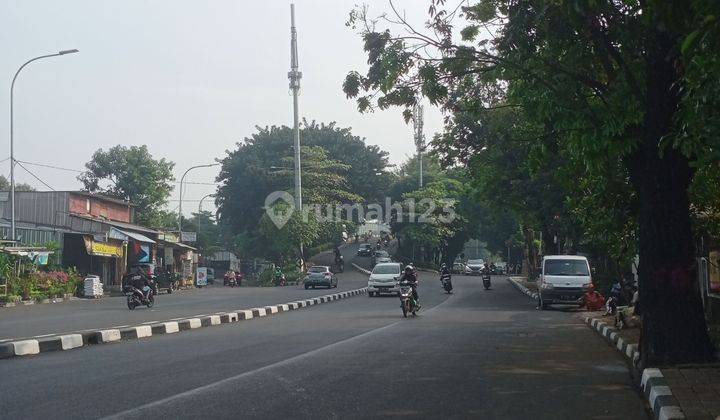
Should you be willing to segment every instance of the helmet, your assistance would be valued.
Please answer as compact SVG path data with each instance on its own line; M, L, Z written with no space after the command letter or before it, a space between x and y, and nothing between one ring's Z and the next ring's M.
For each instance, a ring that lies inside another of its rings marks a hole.
M441 268L446 268L447 266L447 264L446 263L442 263Z
M414 269L412 265L407 265L405 268L405 272L408 273L413 271Z

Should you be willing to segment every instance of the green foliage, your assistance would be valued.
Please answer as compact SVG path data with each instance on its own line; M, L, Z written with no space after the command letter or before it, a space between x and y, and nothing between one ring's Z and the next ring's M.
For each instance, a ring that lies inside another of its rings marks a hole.
M11 188L10 182L4 175L0 175L0 191L9 191ZM15 188L16 191L35 191L36 189L30 185L25 183L16 183Z
M273 236L276 232L264 213L265 198L273 191L294 191L292 136L291 127L274 127L258 128L258 132L237 145L237 149L229 152L223 163L218 180L221 184L216 197L219 221L225 231L223 241L233 249L244 255L267 257L295 258L297 251L297 243L287 242L306 236L305 248L331 240L330 236L337 236L338 226L326 225L316 228L317 221L308 224L306 234L282 234L279 240ZM353 135L348 128L340 128L333 124L321 124L304 121L300 134L302 141L301 158L303 174L303 203L328 204L378 202L384 195L391 175L388 171L387 153L374 146L367 146L363 139ZM263 243L268 238L271 244Z
M138 223L151 226L158 226L162 224L163 215L162 209L174 187L170 183L175 180L172 171L175 164L162 158L158 160L153 158L149 152L147 146L127 146L117 145L106 151L102 149L97 150L90 161L85 164L87 170L78 177L87 191L102 194L121 199L126 199L136 206L136 215Z

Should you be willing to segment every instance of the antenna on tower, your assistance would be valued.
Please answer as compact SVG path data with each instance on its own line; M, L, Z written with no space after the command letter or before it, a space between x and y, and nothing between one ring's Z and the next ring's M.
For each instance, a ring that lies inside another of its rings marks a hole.
M423 188L423 153L425 149L425 137L423 132L424 118L424 109L422 105L420 105L418 100L413 108L413 118L414 140L418 155L419 167L419 180L420 188Z
M288 75L290 82L290 88L293 94L293 110L294 124L293 128L294 146L294 164L295 210L301 212L302 208L301 157L301 151L299 129L299 121L298 96L302 74L299 70L299 66L297 44L297 32L295 26L295 11L294 4L291 4L291 69ZM301 240L299 245L300 257L300 267L304 270L304 253L303 249L304 245Z

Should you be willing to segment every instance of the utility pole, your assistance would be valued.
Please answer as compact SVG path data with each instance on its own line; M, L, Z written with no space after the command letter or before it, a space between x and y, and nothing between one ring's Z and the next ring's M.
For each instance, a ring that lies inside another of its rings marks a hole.
M425 147L425 139L423 131L424 119L424 111L423 106L416 103L413 109L413 117L414 139L418 155L419 167L419 184L421 189L423 186L423 154Z
M302 77L302 73L298 70L299 66L297 47L297 33L295 25L295 13L294 4L291 4L291 69L288 75L290 82L290 88L293 94L294 128L293 127L294 145L294 167L295 207L297 211L302 211L301 170L301 160L300 146L299 123L298 96L300 86L300 81Z
M297 33L295 25L295 11L294 4L291 3L291 69L288 75L290 82L290 88L293 94L293 108L294 124L293 128L294 146L294 176L295 196L294 198L296 211L302 212L302 206L301 157L301 151L299 129L299 120L298 97L302 75L299 70L299 66L297 46ZM300 259L301 270L304 265L304 259L303 242L299 243Z

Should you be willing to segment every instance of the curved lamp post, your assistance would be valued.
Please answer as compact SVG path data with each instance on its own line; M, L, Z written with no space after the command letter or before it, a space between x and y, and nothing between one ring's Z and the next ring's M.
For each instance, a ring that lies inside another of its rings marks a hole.
M199 165L193 166L186 170L182 176L180 182L179 207L178 221L179 237L179 242L182 243L182 207L183 189L183 185L185 177L191 170L199 168L218 166L222 163L214 163L210 164Z
M76 49L71 49L69 50L63 50L56 53L39 56L31 59L22 64L16 72L12 80L10 91L10 158L11 164L10 177L11 189L10 193L11 209L11 240L15 241L16 235L15 206L15 186L14 169L15 165L14 152L14 88L16 80L20 72L30 63L41 59L76 53L80 51Z

